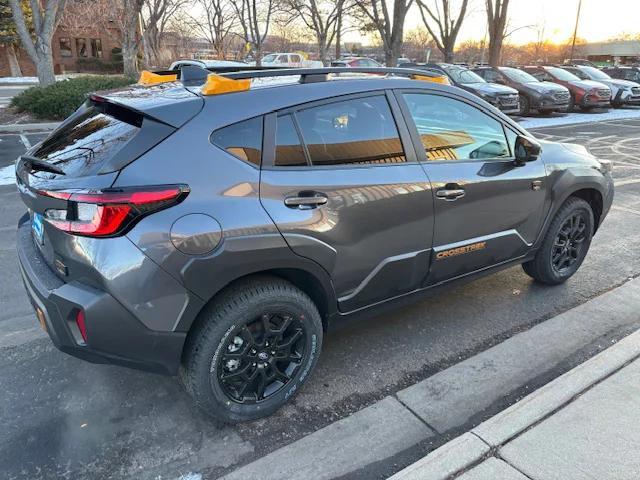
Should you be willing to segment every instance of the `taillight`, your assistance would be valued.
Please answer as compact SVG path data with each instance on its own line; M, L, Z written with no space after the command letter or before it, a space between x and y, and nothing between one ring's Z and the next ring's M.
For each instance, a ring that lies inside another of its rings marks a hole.
M95 237L107 237L121 235L136 222L146 215L166 208L181 202L189 192L189 188L184 185L167 185L150 187L110 189L98 191L38 191L39 194L67 201L66 209L49 209L44 212L44 217L50 224L63 231L79 235Z
M76 314L76 323L82 337L85 343L87 342L87 335L85 319L85 315L83 310L78 310Z

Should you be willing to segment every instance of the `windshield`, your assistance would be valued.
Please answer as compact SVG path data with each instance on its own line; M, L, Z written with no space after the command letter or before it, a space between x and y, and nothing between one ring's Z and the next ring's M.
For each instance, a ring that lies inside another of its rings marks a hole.
M581 80L577 76L567 71L557 67L546 68L551 75L557 79L565 81L570 81Z
M578 68L576 67L565 67L567 68L562 68L562 69L571 73L578 77L579 79L584 80L588 80L591 78L587 74Z
M275 61L277 55L275 54L270 54L263 57L262 62L270 63Z
M582 69L591 79L598 80L607 80L611 79L611 77L605 73L598 69L593 67L583 67Z
M461 67L453 66L448 67L444 67L445 71L450 75L454 82L463 84L482 83L487 83L484 79L475 73L467 69Z
M524 71L513 68L507 67L501 67L499 70L511 80L516 82L525 83L539 82L539 80Z

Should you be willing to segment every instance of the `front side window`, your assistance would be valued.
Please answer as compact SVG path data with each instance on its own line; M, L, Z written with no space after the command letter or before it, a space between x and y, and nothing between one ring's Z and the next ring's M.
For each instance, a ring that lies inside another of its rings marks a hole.
M510 157L510 151L502 124L473 106L451 98L427 94L405 93L403 96L415 124L425 150L428 160L460 160Z
M395 122L385 97L381 95L348 100L327 104L302 110L296 113L301 132L313 165L402 163L406 160Z
M483 76L486 81L492 83L498 83L500 79L500 76L496 71L487 69L482 71Z
M211 136L211 142L218 147L223 149L232 155L240 159L253 164L259 167L261 161L262 141L263 121L262 117L256 117L251 119L236 123L215 131Z

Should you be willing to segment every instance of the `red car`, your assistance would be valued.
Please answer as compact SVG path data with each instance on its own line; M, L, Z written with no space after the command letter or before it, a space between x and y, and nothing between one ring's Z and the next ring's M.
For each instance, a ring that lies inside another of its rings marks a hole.
M552 66L529 66L520 68L542 81L547 81L559 84L570 90L571 97L568 111L573 111L577 105L582 111L588 111L594 108L607 108L610 106L611 94L610 88L602 83L591 80L582 80L571 73L561 68Z

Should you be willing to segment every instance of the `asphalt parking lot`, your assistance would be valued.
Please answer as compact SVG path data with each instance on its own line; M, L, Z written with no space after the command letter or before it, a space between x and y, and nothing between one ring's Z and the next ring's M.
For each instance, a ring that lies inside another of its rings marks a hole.
M397 311L350 325L328 335L316 373L292 403L270 418L234 427L218 427L196 409L174 379L109 366L88 364L57 351L38 327L21 283L14 249L15 224L24 211L12 185L0 186L0 323L0 383L3 393L0 397L0 476L7 479L86 478L176 479L192 471L212 479L431 375L639 275L640 204L640 119L543 128L534 132L539 138L585 144L594 154L614 161L617 192L612 210L594 241L589 256L580 271L566 284L553 288L537 286L517 267L446 292ZM585 345L578 356L567 356L565 363L550 362L539 374L544 383L640 325L621 324L596 341ZM38 141L42 135L0 135L0 168L10 165L27 145ZM394 458L361 474L361 478L377 478L402 467L410 460ZM444 442L447 432L426 449Z

